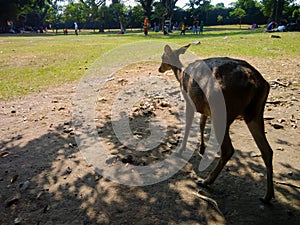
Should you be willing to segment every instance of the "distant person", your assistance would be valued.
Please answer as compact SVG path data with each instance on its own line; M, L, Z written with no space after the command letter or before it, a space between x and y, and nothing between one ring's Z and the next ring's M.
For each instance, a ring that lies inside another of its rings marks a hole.
M78 26L76 22L74 22L74 24L75 34L78 35Z
M203 32L204 24L205 23L201 20L199 28L199 34L202 34Z
M268 32L274 31L272 30L274 29L277 27L277 23L274 21L272 21L267 25L266 30Z
M144 20L143 26L144 30L144 33L147 37L148 33L149 26L148 22L148 20L147 16Z
M181 35L185 35L185 32L186 28L185 23L182 23L181 26Z
M193 26L193 33L196 34L198 33L198 27L199 21L196 19L194 19Z

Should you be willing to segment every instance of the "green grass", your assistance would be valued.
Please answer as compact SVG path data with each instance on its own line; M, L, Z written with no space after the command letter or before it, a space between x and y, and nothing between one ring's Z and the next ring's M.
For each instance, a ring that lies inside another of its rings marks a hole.
M183 45L199 39L202 44L191 49L201 57L218 56L242 57L247 56L257 57L263 60L267 58L280 58L284 59L292 57L300 59L300 55L298 49L300 45L300 32L282 33L276 33L276 35L281 35L281 39L270 38L271 34L260 31L252 31L245 29L239 30L237 26L220 29L220 27L212 28L207 28L203 35L194 35L188 32L185 36L181 36L179 32L175 32L168 36L164 36L160 33L150 32L149 37L144 37L143 32L129 32L124 35L117 35L114 31L109 33L101 34L88 31L83 31L79 36L71 35L65 36L60 34L14 35L6 35L0 36L0 100L6 100L31 93L43 90L49 87L77 80L82 76L87 68L98 58L106 52L123 44L146 40L161 41Z

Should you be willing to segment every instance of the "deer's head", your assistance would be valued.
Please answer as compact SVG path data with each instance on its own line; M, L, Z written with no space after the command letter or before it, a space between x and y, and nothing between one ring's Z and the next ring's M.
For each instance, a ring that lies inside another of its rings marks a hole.
M162 62L159 68L159 72L163 73L169 70L176 69L181 69L183 66L179 58L180 54L184 54L190 45L190 44L187 45L182 47L176 50L172 50L170 46L168 45L167 44L164 48L164 52L162 56Z

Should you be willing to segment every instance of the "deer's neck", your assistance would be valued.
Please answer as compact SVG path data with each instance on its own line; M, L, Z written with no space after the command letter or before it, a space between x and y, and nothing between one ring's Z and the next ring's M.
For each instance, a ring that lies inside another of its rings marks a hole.
M174 73L177 80L181 83L183 74L183 69L184 71L183 67L178 68L180 67L173 67L172 69Z

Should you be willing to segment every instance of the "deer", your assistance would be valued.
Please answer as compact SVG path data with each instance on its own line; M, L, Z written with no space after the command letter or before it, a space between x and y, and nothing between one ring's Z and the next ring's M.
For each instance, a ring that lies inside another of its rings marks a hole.
M180 55L185 53L191 44L189 44L178 49L174 50L168 45L165 45L161 64L158 70L161 73L172 70L178 82L186 103L185 114L186 115L185 128L180 150L177 153L181 156L186 147L188 138L195 112L201 113L200 124L201 142L200 153L203 154L205 148L203 134L207 118L210 117L215 131L217 140L220 141L220 158L215 167L204 180L197 182L200 186L206 188L212 185L226 164L235 152L230 138L229 131L230 125L237 119L243 119L245 122L255 142L261 153L262 158L266 167L267 177L267 190L265 195L259 199L264 203L269 204L274 197L273 174L273 168L272 164L273 156L273 151L266 137L265 132L263 113L270 88L269 84L258 71L246 61L227 57L216 57L196 60L185 67L180 60ZM213 99L213 93L216 88L220 90L224 98L224 109L217 107L216 104L209 104L209 99ZM220 120L219 116L225 113L226 118L224 122L224 133L220 132L217 126L212 122ZM207 79L213 78L213 85L207 85Z

